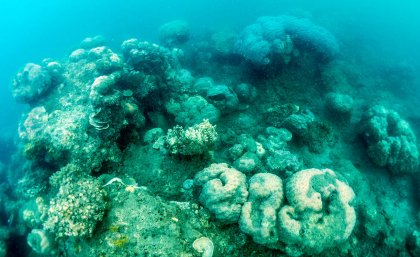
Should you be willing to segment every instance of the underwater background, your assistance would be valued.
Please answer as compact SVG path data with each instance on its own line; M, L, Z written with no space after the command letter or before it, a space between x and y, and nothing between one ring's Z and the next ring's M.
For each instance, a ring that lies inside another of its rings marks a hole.
M0 127L0 256L359 256L420 256L419 162L420 108L420 4L415 1L288 1L284 0L236 1L146 1L60 1L5 1L0 8Z

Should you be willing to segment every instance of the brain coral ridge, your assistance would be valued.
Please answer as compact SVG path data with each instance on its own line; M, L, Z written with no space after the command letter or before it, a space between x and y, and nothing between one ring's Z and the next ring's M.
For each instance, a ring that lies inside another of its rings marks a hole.
M278 242L277 219L277 214L283 201L283 189L282 180L276 175L268 173L260 173L251 177L249 181L249 196L247 202L243 204L241 215L239 222L240 227L243 232L251 235L256 243L263 244L270 244Z
M224 163L214 164L198 173L194 180L195 186L203 187L198 200L220 221L227 223L234 223L238 222L241 230L252 237L255 242L274 249L280 249L293 256L299 256L303 254L318 254L326 249L335 247L347 240L353 230L356 220L356 213L352 203L355 195L351 187L338 179L334 171L327 169L322 170L316 169L301 170L293 175L286 181L284 191L282 181L278 176L268 173L257 173L249 179L247 189L245 175Z

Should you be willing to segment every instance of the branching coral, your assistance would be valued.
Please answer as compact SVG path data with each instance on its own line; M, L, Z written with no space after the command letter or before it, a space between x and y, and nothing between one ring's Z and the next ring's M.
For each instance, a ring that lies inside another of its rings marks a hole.
M180 126L176 126L172 129L169 129L166 136L165 144L170 153L174 154L189 155L193 155L202 154L210 150L214 147L218 137L216 130L216 126L212 125L207 119L204 121L185 130Z

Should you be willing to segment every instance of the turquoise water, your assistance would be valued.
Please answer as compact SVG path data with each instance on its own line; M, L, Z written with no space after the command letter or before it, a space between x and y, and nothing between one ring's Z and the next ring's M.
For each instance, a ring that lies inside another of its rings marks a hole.
M415 1L353 1L349 3L301 1L133 1L24 1L3 1L0 13L0 127L0 256L307 256L420 256L419 164L420 108L420 25L420 5Z

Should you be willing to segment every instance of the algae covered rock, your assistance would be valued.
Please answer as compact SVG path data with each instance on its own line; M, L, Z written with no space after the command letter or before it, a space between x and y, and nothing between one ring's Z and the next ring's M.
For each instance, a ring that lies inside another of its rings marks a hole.
M295 113L286 118L284 122L284 127L290 130L302 143L306 144L311 152L316 153L321 153L329 147L333 146L336 141L336 137L335 132L331 124L325 121L315 118L314 114L310 110L306 110L299 113Z
M176 51L171 51L164 47L145 41L140 41L134 38L124 41L121 46L123 55L127 63L133 68L138 71L143 72L147 74L154 74L162 76L164 79L168 77L173 69L177 69L179 65Z
M214 87L214 80L210 77L199 77L195 82L192 87L192 90L196 92L200 95L204 97L207 95L208 90L209 90Z
M13 95L16 100L20 102L27 103L33 103L38 101L40 97L44 95L53 85L53 80L51 76L46 68L40 65L32 63L27 63L23 70L17 74L13 81Z
M241 83L234 86L233 89L237 96L240 101L246 103L250 103L254 101L257 96L257 91L255 87L247 83Z
M193 256L194 249L192 247L193 241L201 236L201 232L200 216L195 213L197 205L193 205L187 202L167 201L160 197L153 195L144 187L132 187L118 183L113 183L103 188L109 197L109 205L113 207L109 209L101 222L97 224L97 232L93 237L88 239L89 243L80 243L80 240L66 239L66 243L62 247L64 251L72 256L126 256L131 257L142 256L146 253L151 256L165 256L169 257L186 256Z
M225 113L230 112L236 110L239 104L239 101L237 96L235 92L227 86L225 85L216 85L213 87L208 89L207 92L206 99L207 99L220 110Z
M288 130L284 128L266 127L266 135L260 135L258 138L264 146L268 153L265 162L268 170L276 174L284 174L288 175L297 171L301 168L302 165L299 160L298 157L289 150L287 145L292 139L292 133Z
M87 118L85 107L76 105L66 110L58 110L48 113L44 106L33 108L28 114L22 126L21 126L19 135L22 141L23 151L25 157L31 160L42 163L49 163L61 167L71 163L77 163L77 165L86 167L90 170L99 168L105 159L114 162L119 160L121 153L113 140L102 140L96 135L88 132L90 126L96 130L105 132L109 127L109 120L99 121L97 117L92 116Z
M328 93L326 97L326 104L328 109L333 112L344 115L350 114L353 108L354 102L353 98L349 95L337 93Z
M85 115L82 110L78 108L71 111L63 111L57 110L51 113L47 112L44 106L33 108L29 113L20 131L20 137L24 143L24 153L27 158L35 160L43 159L44 161L49 162L63 161L69 155L71 150L75 148L78 141L85 141L87 137L86 132L83 132L81 125L86 121L83 121Z
M416 138L408 122L402 119L396 111L389 110L382 106L376 105L369 109L364 115L361 122L362 130L362 136L367 144L367 153L372 162L379 166L389 168L390 171L394 173L409 173L416 172L419 164L419 152L416 143Z
M203 119L208 119L212 123L217 123L220 117L220 112L214 105L210 104L207 100L200 96L192 96L185 99L178 101L172 100L168 102L165 106L167 111L171 114L175 116L175 121L181 125L192 126L199 123L203 121Z

